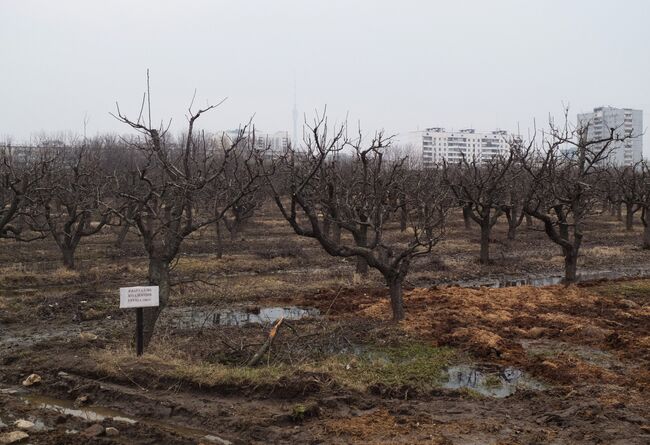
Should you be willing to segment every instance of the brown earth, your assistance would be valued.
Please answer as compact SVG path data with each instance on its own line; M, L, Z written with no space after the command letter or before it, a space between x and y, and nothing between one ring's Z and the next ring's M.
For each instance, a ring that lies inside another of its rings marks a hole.
M387 293L377 276L358 283L352 277L353 262L327 258L312 242L289 236L285 227L271 215L263 215L244 234L245 241L227 243L226 256L219 261L210 253L211 243L190 240L175 270L175 277L202 276L213 282L179 284L157 328L157 336L144 357L136 358L132 351L133 312L117 309L116 287L141 283L147 269L134 236L122 250L110 246L113 233L104 233L81 248L79 272L59 269L56 251L45 240L29 246L2 242L0 252L0 435L18 429L12 424L19 418L35 421L45 429L29 432L31 444L180 444L219 443L209 434L235 443L494 444L650 444L650 280L620 280L538 288L526 286L500 289L426 286L434 281L529 273L557 273L561 268L556 249L537 231L521 229L518 241L505 243L501 225L495 233L492 265L477 265L477 234L452 225L448 241L437 247L436 257L417 263L409 281L416 287L405 294L406 319L398 325L391 324ZM649 253L637 248L639 232L625 233L617 220L603 218L587 232L583 269L637 269L647 263ZM269 324L214 325L210 313L236 308L249 315L273 305L318 308L322 316L286 322L262 365L252 369L244 365L268 335ZM491 398L471 389L449 389L444 386L447 367L466 364L496 375L508 366L521 370L539 385L520 388L507 398ZM90 437L89 426L117 427L119 435ZM31 373L40 374L42 382L25 388L20 383ZM188 312L208 320L201 325L182 323Z

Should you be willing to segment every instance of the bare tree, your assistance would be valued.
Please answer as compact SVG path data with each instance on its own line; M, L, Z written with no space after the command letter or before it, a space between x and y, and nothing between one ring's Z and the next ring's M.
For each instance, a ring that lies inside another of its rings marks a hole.
M640 177L638 181L641 187L641 191L637 203L641 208L641 221L644 228L642 242L643 249L650 249L650 167L645 159L639 166L639 173Z
M492 228L504 212L504 208L508 208L508 186L507 175L512 165L514 157L512 149L506 156L496 156L485 159L474 157L463 156L459 162L453 164L445 163L443 168L445 180L469 217L480 227L480 264L489 264L489 243Z
M101 156L103 148L100 141L79 143L47 149L52 160L47 165L42 183L35 194L38 204L37 211L33 218L35 222L33 229L51 235L61 252L64 266L70 269L75 269L75 252L82 238L96 234L106 225L110 223L112 212L105 202L110 177L103 171L101 164Z
M258 192L249 194L244 197L238 202L233 205L228 213L224 215L223 222L228 231L230 232L231 240L236 240L240 235L242 231L255 214L255 211L259 209L264 202L264 197L265 195L261 189Z
M529 179L518 162L514 162L504 178L506 188L505 193L505 201L502 208L508 224L507 240L515 240L517 228L521 225L526 216L531 217L524 212L527 186L526 181Z
M47 161L43 154L32 149L14 149L11 144L0 146L0 238L9 238L27 241L42 238L42 236L24 233L28 227L26 223L31 214L30 209L33 205L33 193L36 187L42 179Z
M146 92L138 118L131 120L117 108L116 118L138 132L139 136L129 143L131 155L136 161L136 170L129 173L136 178L136 186L128 189L121 184L125 175L115 175L114 179L123 208L135 207L133 216L120 212L121 217L138 230L149 259L148 279L150 284L159 286L160 306L156 308L145 308L144 319L144 330L145 344L152 338L154 327L160 312L167 304L170 292L170 264L177 256L183 240L196 231L221 219L227 211L259 186L261 154L257 147L243 142L247 139L247 127L242 128L229 146L215 144L203 133L195 134L195 122L205 113L215 108L218 104L194 111L190 103L187 116L188 124L187 132L176 145L164 127L154 128L149 117L147 124L143 118L144 105L149 102L149 91ZM237 169L235 181L231 172Z
M384 157L390 143L380 132L366 144L360 134L353 140L347 137L345 124L330 132L325 116L317 116L305 139L305 152L291 148L278 161L278 173L271 185L274 201L297 235L316 239L327 253L333 256L361 258L365 263L382 274L389 288L393 319L398 321L404 317L402 286L412 261L418 257L429 253L440 237L442 222L440 204L444 192L431 181L432 171L422 170L408 170L405 158L390 161ZM410 230L406 239L396 239L387 233L387 224L398 215L399 207L395 205L394 193L403 193L408 201ZM337 239L325 231L326 224L340 225L344 235Z
M577 262L584 235L584 223L593 212L603 191L599 189L598 176L606 166L607 159L616 146L614 143L627 137L617 135L616 129L611 129L609 134L595 139L588 138L588 125L570 126L565 110L565 123L559 127L551 121L548 132L543 133L541 143L545 151L535 149L534 140L520 150L520 161L530 177L528 196L526 201L525 212L543 223L545 232L551 241L559 245L563 253L565 265L565 282L575 282L577 278Z
M641 162L628 166L612 166L606 171L613 176L611 186L615 188L615 195L619 196L618 202L625 206L625 227L627 231L632 231L634 224L634 215L642 208L640 203L644 190L642 174Z

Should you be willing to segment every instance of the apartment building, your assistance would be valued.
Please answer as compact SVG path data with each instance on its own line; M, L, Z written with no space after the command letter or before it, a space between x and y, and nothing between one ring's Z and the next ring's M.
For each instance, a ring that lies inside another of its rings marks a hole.
M468 159L475 159L480 162L500 155L507 154L509 150L509 142L512 137L506 130L496 130L485 132L480 132L470 128L453 131L448 131L444 128L438 127L432 127L424 130L411 132L400 135L397 139L399 144L409 146L415 151L422 153L422 161L425 166L430 166L445 161L450 163L457 162L464 157Z
M254 134L254 142L256 147L260 149L267 149L271 152L276 153L282 153L289 147L290 140L288 131L279 131L272 133L266 133L255 131ZM239 130L225 130L227 131L217 132L216 137L218 143L229 145L240 136ZM253 134L252 132L247 134L252 140Z
M593 108L593 112L578 114L577 121L580 126L587 126L587 138L592 141L608 137L612 128L616 136L627 139L625 141L615 142L611 145L612 149L609 161L617 165L632 165L641 160L643 156L642 136L643 130L643 120L642 111L628 108L617 108L606 106Z

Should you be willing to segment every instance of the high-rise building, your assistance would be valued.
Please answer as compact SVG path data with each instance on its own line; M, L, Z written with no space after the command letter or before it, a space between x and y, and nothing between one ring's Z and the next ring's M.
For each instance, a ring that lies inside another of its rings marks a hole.
M409 146L413 151L422 153L422 161L425 166L430 166L445 161L450 163L459 161L464 157L469 160L475 159L480 162L509 153L509 142L513 137L504 130L496 130L485 132L478 132L474 129L463 129L456 131L449 131L439 127L435 127L399 135L397 140L400 145Z
M577 118L579 126L587 126L587 138L591 140L606 139L610 134L612 128L615 135L626 140L611 143L612 150L609 161L617 165L632 165L642 160L643 155L642 138L643 127L642 116L642 110L637 110L626 108L617 108L606 106L594 108L593 112L578 114Z

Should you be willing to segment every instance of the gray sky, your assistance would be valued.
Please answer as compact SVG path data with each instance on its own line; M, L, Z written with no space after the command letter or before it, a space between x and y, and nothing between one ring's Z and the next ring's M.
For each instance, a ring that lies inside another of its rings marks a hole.
M326 104L332 119L360 120L363 130L385 129L389 134L431 126L517 129L518 123L524 131L537 118L538 126L546 121L549 112L560 113L563 103L570 104L572 117L601 104L650 110L650 2L645 0L590 0L362 1L260 0L256 1L66 0L50 1L0 0L0 137L10 135L21 141L38 132L82 131L85 114L89 117L88 134L129 131L108 115L117 100L125 113L136 115L145 85L145 69L151 69L153 118L174 121L173 130L183 129L185 111L196 87L198 105L228 97L227 102L202 120L202 129L215 130L231 128L255 115L254 121L263 131L291 130L294 77L297 83L298 109L309 116ZM647 135L643 151L650 153Z

